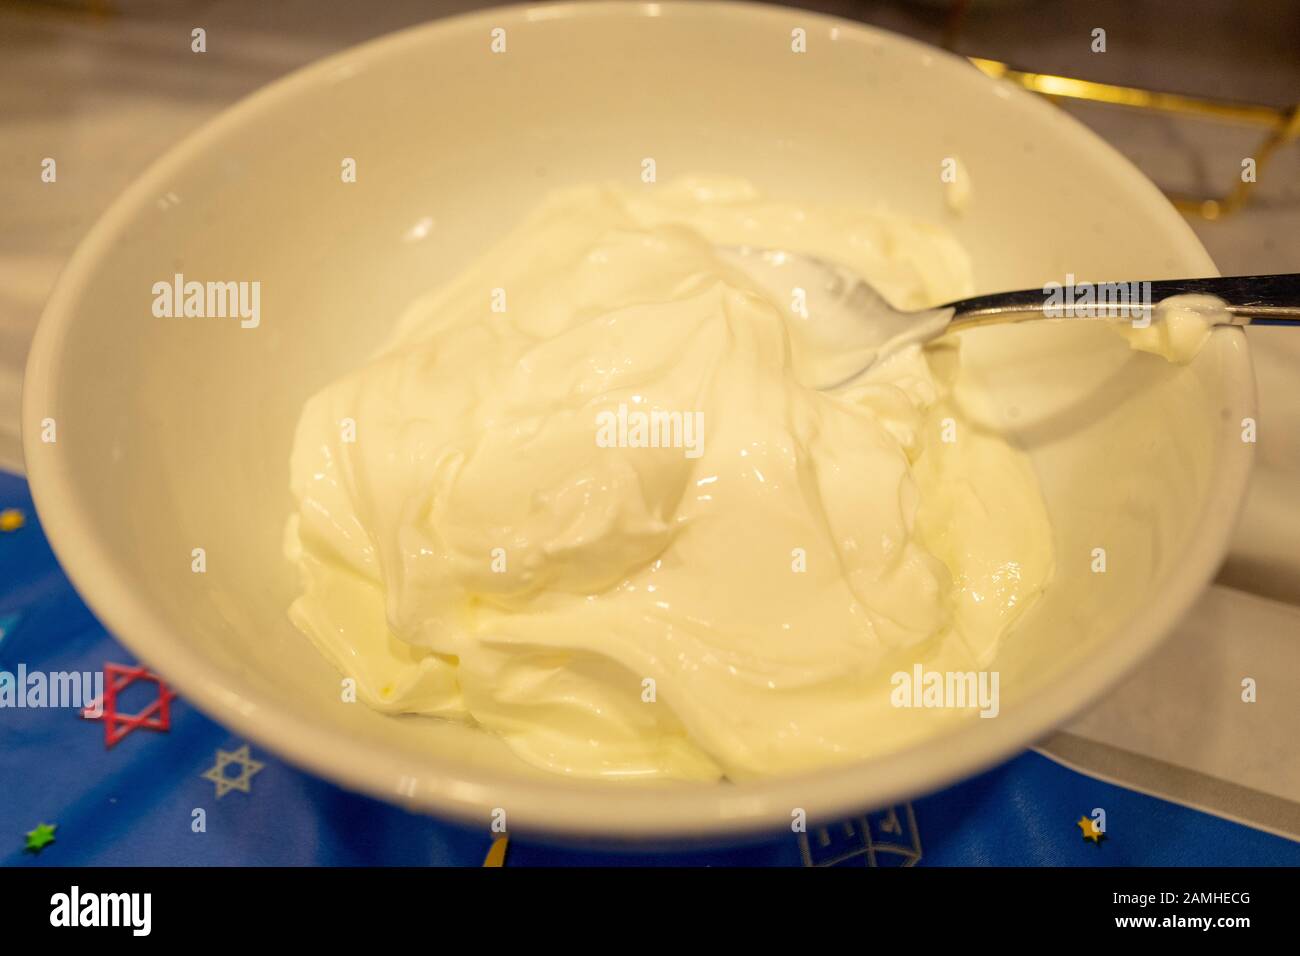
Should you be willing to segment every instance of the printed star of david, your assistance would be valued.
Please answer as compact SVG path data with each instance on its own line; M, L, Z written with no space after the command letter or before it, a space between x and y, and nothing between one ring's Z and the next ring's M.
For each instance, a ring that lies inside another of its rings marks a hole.
M104 665L105 689L102 701L91 701L82 711L81 715L85 720L104 720L106 748L110 749L133 730L139 728L165 732L170 729L170 702L176 696L157 676L141 666L131 667L110 663ZM153 681L159 689L159 697L138 714L118 714L116 696L137 680Z
M216 795L219 799L232 789L251 794L251 777L264 768L264 764L251 758L249 745L245 744L233 752L227 752L218 748L216 764L202 774L203 778L210 780L216 784ZM225 774L225 767L232 763L237 763L243 767L238 777L230 777Z

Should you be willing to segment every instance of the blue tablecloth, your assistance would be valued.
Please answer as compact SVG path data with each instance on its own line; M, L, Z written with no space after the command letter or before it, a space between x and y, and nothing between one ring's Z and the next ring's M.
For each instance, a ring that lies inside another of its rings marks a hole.
M480 865L491 838L353 794L291 767L255 744L247 756L263 765L248 777L247 792L233 787L218 799L216 779L204 775L217 765L219 751L235 755L246 743L178 698L170 701L168 729L132 728L109 748L103 720L86 720L76 708L0 707L0 861L7 865ZM506 865L577 864L799 865L845 858L843 865L1300 865L1300 844L1090 778L1030 751L959 786L799 838L788 832L743 848L664 854L604 854L511 839ZM136 666L135 658L97 622L65 578L40 529L25 481L0 471L0 545L0 673L102 671L108 665ZM156 682L135 679L117 698L119 713L139 713L160 696ZM1106 835L1100 842L1087 840L1077 822L1098 806L1106 810ZM54 825L54 840L38 851L27 847L27 835L40 824ZM199 833L192 823L201 816L205 825Z

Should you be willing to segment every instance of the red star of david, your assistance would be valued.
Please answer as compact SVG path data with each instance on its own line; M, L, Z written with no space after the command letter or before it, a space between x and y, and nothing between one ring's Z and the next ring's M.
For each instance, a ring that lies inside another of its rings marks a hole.
M93 712L101 709L101 701L92 701L83 710L81 716L89 720L104 719L106 748L111 748L133 730L141 727L158 731L168 731L170 726L170 702L176 696L162 681L159 677L141 666L130 667L106 662L104 669L106 686L102 701L102 712L97 714ZM118 714L116 696L137 680L153 681L159 687L159 697L137 714Z

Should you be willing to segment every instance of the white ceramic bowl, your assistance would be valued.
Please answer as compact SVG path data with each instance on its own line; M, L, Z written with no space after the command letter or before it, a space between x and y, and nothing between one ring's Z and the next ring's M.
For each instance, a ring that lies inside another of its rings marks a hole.
M745 785L614 786L570 781L522 766L496 738L455 724L387 717L339 700L339 678L285 617L297 583L281 552L291 434L305 397L364 357L408 301L455 272L556 184L637 177L643 156L656 158L660 179L697 171L744 175L775 196L879 204L947 224L972 252L979 292L1059 281L1214 274L1214 266L1181 218L1119 154L1053 107L984 77L960 59L888 33L805 12L758 5L588 3L494 9L405 31L319 62L241 102L164 157L114 204L73 256L44 313L28 364L24 401L25 459L42 521L72 581L108 627L193 703L255 744L351 788L479 826L504 807L511 830L596 839L720 838L789 826L793 807L829 820L931 790L1011 755L1045 734L1123 675L1171 629L1218 566L1248 474L1251 447L1238 441L1238 420L1254 414L1252 376L1243 336L1221 330L1190 368L1127 352L1114 335L1087 325L971 333L966 360L991 386L983 413L1017 433L1035 460L1057 536L1057 579L995 664L1003 674L1000 718L957 722L949 733L870 762ZM179 272L192 279L261 281L261 326L248 330L229 320L154 318L152 285ZM938 170L956 156L973 181L973 200L961 218L946 210ZM1110 546L1110 573L1090 574L1090 550ZM342 158L357 159L358 183L341 184ZM490 30L506 29L507 53L489 52ZM792 29L807 30L807 53L790 52ZM206 549L206 574L191 572L192 549ZM44 420L54 419L56 442L43 441Z

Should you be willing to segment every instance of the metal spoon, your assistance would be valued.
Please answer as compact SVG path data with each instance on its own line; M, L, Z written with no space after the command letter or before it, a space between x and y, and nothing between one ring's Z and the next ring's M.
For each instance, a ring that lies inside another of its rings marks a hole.
M881 360L910 344L927 342L950 331L1037 319L1082 318L1129 321L1152 314L1150 309L1168 297L1189 294L1211 295L1222 301L1227 318L1216 325L1300 325L1300 274L1166 280L1131 283L1089 284L1112 297L1090 307L1070 304L1043 288L1004 292L968 298L923 311L904 311L893 308L881 294L851 269L822 259L788 251L747 246L727 246L716 249L721 258L739 268L779 302L800 304L789 308L803 335L828 347L835 358L817 368L816 387L831 390L853 381Z

